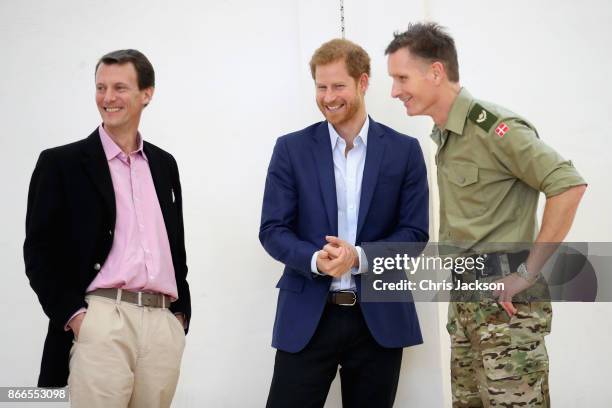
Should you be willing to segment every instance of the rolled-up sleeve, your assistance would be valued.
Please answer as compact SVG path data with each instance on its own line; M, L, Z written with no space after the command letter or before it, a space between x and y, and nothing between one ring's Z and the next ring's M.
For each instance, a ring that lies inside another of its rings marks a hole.
M535 130L520 120L510 120L504 122L508 129L502 136L496 134L489 138L491 152L504 168L511 174L520 179L533 188L543 192L547 198L560 194L572 187L587 184L570 161L565 159L558 153L539 138Z

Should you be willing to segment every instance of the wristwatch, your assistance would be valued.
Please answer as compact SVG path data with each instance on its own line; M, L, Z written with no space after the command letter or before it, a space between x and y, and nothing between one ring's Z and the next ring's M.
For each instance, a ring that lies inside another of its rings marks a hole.
M529 274L525 263L523 261L518 267L516 272L520 277L524 278L527 282L532 283L534 283L538 278L538 274L534 277Z

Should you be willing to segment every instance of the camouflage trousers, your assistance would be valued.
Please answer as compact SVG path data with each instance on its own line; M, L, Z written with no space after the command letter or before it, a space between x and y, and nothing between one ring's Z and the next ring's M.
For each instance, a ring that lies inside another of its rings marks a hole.
M451 375L453 404L453 408L492 407L516 408L521 407L550 407L548 380L548 357L543 337L550 333L552 310L550 302L514 303L519 312L510 319L502 307L492 300L483 300L479 302L450 302L449 307L449 317L447 326L451 339Z

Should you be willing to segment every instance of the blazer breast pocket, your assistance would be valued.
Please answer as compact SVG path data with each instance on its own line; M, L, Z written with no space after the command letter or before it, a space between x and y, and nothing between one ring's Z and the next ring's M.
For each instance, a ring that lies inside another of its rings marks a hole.
M277 289L286 290L294 292L299 293L303 291L304 284L306 279L297 275L292 275L284 273L281 277L276 286Z
M377 184L382 184L401 185L404 177L404 171L400 168L382 168L379 173L377 180Z

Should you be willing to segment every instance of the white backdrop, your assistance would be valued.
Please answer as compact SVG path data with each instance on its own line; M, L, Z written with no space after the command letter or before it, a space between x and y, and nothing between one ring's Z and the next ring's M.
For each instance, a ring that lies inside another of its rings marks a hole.
M174 154L180 166L184 194L187 250L193 303L193 317L174 407L264 407L275 355L270 345L276 298L274 286L283 268L263 251L257 237L265 172L276 137L322 119L314 103L314 90L307 63L316 47L339 34L339 1L324 0L196 1L64 1L0 0L0 99L1 147L0 175L3 192L0 256L3 275L0 316L4 333L0 345L0 386L35 384L47 321L25 277L22 256L27 185L40 150L86 137L100 122L94 102L94 64L102 54L118 48L138 48L150 58L157 72L157 90L152 104L145 110L140 128L145 138ZM402 105L390 98L390 82L383 53L395 30L402 30L409 21L432 19L448 27L457 42L462 82L476 97L497 102L523 115L536 124L543 138L572 161L590 184L568 241L612 241L609 142L612 57L610 51L612 7L606 0L489 1L451 1L345 0L347 37L362 45L371 54L373 75L367 97L368 111L375 119L419 139L428 158L429 177L436 172L431 158L430 119L406 117ZM556 304L553 332L549 338L552 398L554 407L608 407L612 398L608 380L612 357L608 347L612 340L610 304ZM448 337L444 330L445 305L417 304L426 344L405 351L396 407L449 407ZM333 385L327 406L340 407L338 382ZM436 184L432 184L432 214L436 214Z

